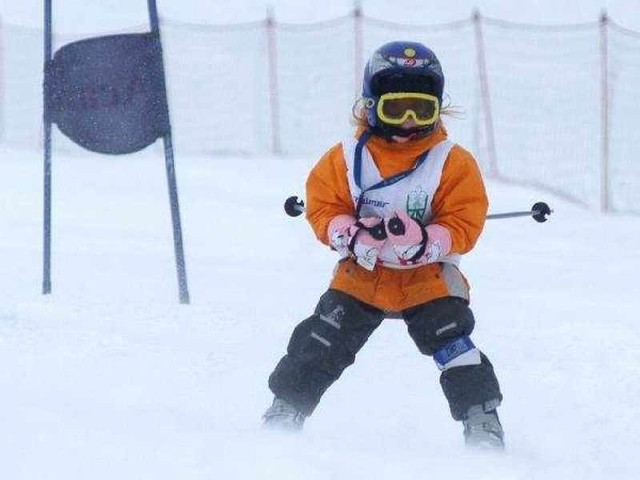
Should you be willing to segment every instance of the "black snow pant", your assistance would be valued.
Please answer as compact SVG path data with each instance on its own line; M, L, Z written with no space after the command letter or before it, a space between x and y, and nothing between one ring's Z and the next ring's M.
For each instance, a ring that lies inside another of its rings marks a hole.
M274 395L292 404L306 415L311 414L328 388L354 360L357 353L386 316L386 312L364 303L345 293L330 289L321 297L313 315L301 322L294 330L289 342L286 355L282 358L269 378L269 386ZM455 338L470 334L474 327L474 318L466 300L456 297L444 297L406 310L401 312L411 337L423 354L430 356ZM441 375L440 382L454 419L462 420L471 406L479 405L494 408L503 400L491 363L485 355L481 354L481 364L456 367L445 370Z

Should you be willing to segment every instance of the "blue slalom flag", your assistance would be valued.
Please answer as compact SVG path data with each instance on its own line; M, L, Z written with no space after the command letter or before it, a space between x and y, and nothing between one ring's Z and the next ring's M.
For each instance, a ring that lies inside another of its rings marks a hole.
M55 123L62 132L77 144L91 151L109 154L124 154L139 151L170 132L170 126L166 96L160 39L157 32L122 34L90 38L65 45L58 50L47 66L45 84L49 121Z
M176 177L163 62L163 57L156 0L147 0L151 32L94 37L67 44L52 55L52 0L44 0L44 63L43 108L44 144L43 261L42 294L51 294L52 178L52 122L75 143L90 151L115 155L132 153L141 150L161 137L164 144L164 153L172 221L174 246L180 302L186 304L190 303L187 281Z

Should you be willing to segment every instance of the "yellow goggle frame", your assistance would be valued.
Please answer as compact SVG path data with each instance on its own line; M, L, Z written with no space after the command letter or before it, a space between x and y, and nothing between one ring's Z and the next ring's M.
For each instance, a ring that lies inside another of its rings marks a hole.
M440 107L438 98L432 95L424 93L406 92L394 92L381 95L377 105L377 115L379 119L385 123L392 125L401 125L412 117L416 125L421 126L431 125L436 122L439 117ZM411 100L426 101L430 107L428 114L422 115L416 108L411 106ZM401 113L394 115L389 112L389 107L397 102L401 106L405 102L407 106L399 109Z

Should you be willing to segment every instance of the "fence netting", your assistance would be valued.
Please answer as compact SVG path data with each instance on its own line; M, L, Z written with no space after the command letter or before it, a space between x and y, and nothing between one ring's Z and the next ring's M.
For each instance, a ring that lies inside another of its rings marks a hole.
M626 211L640 213L640 131L638 127L640 119L640 111L638 107L640 96L640 33L629 31L612 24L608 37L609 47L609 83L608 87L609 135L608 143L609 157L608 181L610 185L609 203L611 211Z
M379 45L392 40L415 40L430 46L439 56L446 76L445 99L460 113L444 120L453 139L474 153L487 177L545 188L584 206L619 212L640 212L640 163L636 154L640 140L640 110L636 107L640 89L640 33L628 30L605 18L592 23L549 27L518 24L479 17L440 25L403 25L355 14L316 24L286 24L271 20L226 26L197 25L162 20L161 25L175 154L309 155L317 157L352 131L352 107L359 94L362 69L367 58ZM0 144L41 149L42 139L42 106L43 34L41 30L0 24ZM54 48L78 38L55 34ZM55 148L71 148L59 134L55 136Z

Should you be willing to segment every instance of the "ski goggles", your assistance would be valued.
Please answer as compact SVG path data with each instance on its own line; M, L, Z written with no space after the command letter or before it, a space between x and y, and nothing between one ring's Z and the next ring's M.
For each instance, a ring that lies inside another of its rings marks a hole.
M424 93L415 93L395 92L381 95L377 107L377 112L378 118L386 124L395 125L401 125L412 117L416 125L421 126L431 125L436 122L439 116L440 107L438 98L432 95Z

